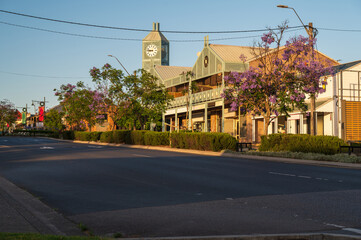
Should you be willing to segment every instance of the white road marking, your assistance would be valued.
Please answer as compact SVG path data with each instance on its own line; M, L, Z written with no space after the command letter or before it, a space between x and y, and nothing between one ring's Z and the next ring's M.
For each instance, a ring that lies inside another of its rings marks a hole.
M300 178L311 179L311 177L309 176L300 176L302 175L298 176Z
M353 232L361 235L361 230L360 229L348 228L344 228L341 230Z
M334 224L324 223L326 225L336 227L342 229L343 231L347 231L359 234L361 235L361 229L349 228L348 228L344 226Z
M44 146L45 147L40 147L40 149L54 149L54 147L50 147Z
M142 157L153 158L151 156L138 154L132 154L132 155L140 157Z
M269 174L278 175L285 176L289 176L294 177L297 175L291 174L280 173L274 172L269 172Z
M331 226L343 229L344 228L346 227L344 226L334 224L324 223L325 225L330 226Z
M9 148L11 146L4 145L0 145L0 148Z
M323 181L327 181L330 179L322 178L314 178L310 176L297 175L293 174L284 173L272 172L267 172L270 174L283 176L294 177L302 178L307 179L314 179ZM343 180L334 180L340 183L343 183Z
M91 145L87 147L92 148L99 148L97 149L102 148L104 147L100 146L93 146Z

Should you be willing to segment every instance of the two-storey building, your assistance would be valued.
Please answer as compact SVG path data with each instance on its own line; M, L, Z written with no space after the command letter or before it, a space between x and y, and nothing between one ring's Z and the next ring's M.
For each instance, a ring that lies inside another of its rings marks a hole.
M163 131L182 129L191 129L206 132L225 132L237 137L240 141L253 142L260 142L260 136L265 134L264 119L260 116L240 116L237 111L231 111L229 104L220 96L225 86L224 77L231 72L240 72L257 63L257 59L253 56L251 47L214 44L209 43L208 37L205 37L204 45L202 51L197 54L198 58L192 67L169 66L169 42L161 32L159 28L159 23L154 23L152 32L143 39L142 50L142 67L156 76L174 97L163 117ZM318 52L321 57L330 60L334 66L336 75L327 77L326 92L319 95L316 101L316 127L317 135L329 135L338 136L348 140L361 140L361 117L359 123L355 108L361 110L360 99L360 79L361 61L338 65L339 63L323 54ZM310 118L308 112L304 113L295 111L288 116L275 116L268 129L268 133L302 133L306 134L310 132ZM245 62L240 58L241 54L251 60ZM356 127L359 134L355 134ZM188 91L189 87L193 91Z

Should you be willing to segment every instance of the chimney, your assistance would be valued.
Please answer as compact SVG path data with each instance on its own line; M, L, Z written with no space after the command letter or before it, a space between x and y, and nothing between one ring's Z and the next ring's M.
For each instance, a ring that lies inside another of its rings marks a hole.
M156 23L153 22L153 31L157 30L156 29Z
M160 29L158 21L156 24L156 31L159 31Z

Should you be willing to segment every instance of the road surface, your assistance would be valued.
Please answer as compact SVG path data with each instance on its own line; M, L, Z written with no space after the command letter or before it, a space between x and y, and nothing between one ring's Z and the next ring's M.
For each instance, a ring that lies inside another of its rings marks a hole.
M21 137L0 137L0 175L4 177L38 197L45 203L74 221L87 226L97 235L120 233L130 237L224 235L247 234L268 234L314 232L328 232L361 234L361 170L348 169L233 158L195 155L184 153L117 147L80 144L43 138Z

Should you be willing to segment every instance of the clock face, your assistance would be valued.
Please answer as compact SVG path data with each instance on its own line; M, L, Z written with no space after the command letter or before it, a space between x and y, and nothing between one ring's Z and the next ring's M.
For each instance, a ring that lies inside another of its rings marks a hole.
M151 44L152 45L148 45L146 49L146 54L150 57L154 57L157 53L157 47L155 45Z

